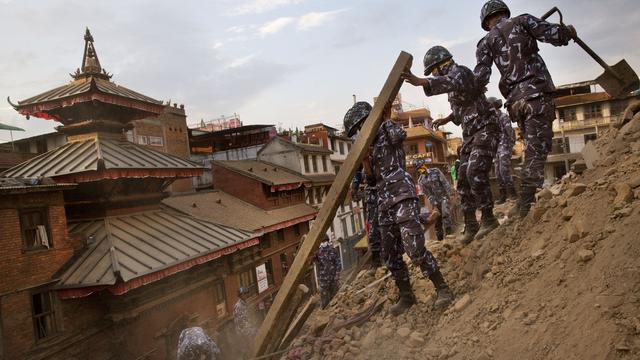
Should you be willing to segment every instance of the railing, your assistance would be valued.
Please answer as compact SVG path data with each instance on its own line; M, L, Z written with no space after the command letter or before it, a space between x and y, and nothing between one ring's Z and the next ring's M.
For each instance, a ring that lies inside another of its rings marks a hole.
M553 122L553 131L558 132L562 130L567 131L587 128L599 126L607 126L617 121L618 115L614 116L611 116L594 118L590 119L578 120L564 121L561 126L558 120Z

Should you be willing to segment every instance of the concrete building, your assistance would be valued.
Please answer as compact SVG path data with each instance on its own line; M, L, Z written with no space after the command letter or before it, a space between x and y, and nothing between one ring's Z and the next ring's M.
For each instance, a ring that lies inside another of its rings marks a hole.
M613 99L592 81L559 86L555 97L556 109L556 118L553 123L553 139L552 148L545 165L545 183L552 183L563 176L577 160L581 160L581 152L587 142L597 139L601 131L609 127L624 110L630 101L640 98L640 95L633 95L620 99Z

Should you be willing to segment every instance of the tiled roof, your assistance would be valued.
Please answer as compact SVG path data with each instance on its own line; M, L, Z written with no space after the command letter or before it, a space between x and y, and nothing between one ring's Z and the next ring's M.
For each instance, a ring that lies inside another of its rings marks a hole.
M89 171L98 171L100 162L104 165L104 169L198 169L199 165L176 156L156 151L144 146L138 145L125 141L101 139L93 139L71 142L27 161L8 170L1 175L9 177L53 177Z
M200 192L195 194L171 196L163 200L164 204L177 210L195 217L207 220L216 223L249 231L257 231L290 221L315 215L317 210L310 206L303 203L272 210L264 210L226 193L221 191L212 191L210 192Z
M297 184L301 185L310 181L302 176L297 175L291 171L275 165L266 162L255 160L238 160L236 161L213 161L213 164L221 166L230 170L235 171L244 175L255 179L270 186L276 185Z
M69 233L87 239L89 246L79 258L63 273L58 288L90 287L115 284L119 276L124 282L165 269L189 260L221 250L233 245L256 238L252 232L231 228L177 213L169 210L156 210L135 214L109 217L97 220L74 222L69 223Z
M162 105L162 102L139 93L122 86L118 85L111 81L95 77L88 77L73 81L68 84L58 87L27 99L18 102L19 107L57 100L64 98L83 94L91 91L93 81L97 90L106 94L119 96L125 98Z

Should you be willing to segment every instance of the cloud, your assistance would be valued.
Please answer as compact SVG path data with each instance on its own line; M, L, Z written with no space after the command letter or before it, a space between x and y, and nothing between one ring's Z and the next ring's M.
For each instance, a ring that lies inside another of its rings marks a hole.
M226 68L230 69L242 67L246 65L252 61L255 57L258 54L254 53L243 57L237 58L230 62L226 67Z
M461 37L454 39L446 40L437 38L427 37L423 37L418 39L419 44L425 48L429 48L433 46L439 45L449 49L453 48L460 45L466 44L470 42L477 41L479 40L476 35L475 37Z
M303 2L305 0L253 0L253 1L245 3L230 10L227 14L234 16L241 15L262 13L268 11L273 10L277 8L282 6L298 4Z
M307 30L315 27L320 26L333 19L337 15L347 10L348 9L340 9L336 10L323 12L314 12L308 13L299 17L297 22L297 26L299 30Z
M288 17L280 17L261 26L258 30L259 35L263 37L268 35L272 35L277 33L283 29L292 22L294 21L294 18Z

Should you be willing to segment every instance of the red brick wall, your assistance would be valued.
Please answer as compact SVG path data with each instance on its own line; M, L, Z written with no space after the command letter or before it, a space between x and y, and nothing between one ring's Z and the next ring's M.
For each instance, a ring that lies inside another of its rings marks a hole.
M213 181L213 187L228 193L240 199L263 209L267 209L276 208L267 199L262 187L262 183L258 181L213 163L212 165Z

